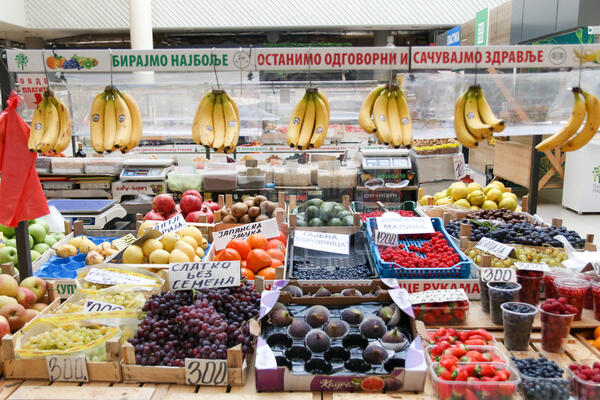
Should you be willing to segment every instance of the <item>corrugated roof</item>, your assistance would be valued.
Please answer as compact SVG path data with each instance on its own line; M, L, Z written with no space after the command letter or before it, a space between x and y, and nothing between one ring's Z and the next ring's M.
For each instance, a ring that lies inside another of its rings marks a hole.
M303 0L297 1L277 0L152 0L153 28L160 30L190 29L199 30L219 30L318 29L407 29L421 27L443 27L457 25L474 18L476 12L486 7L494 8L509 0ZM26 0L26 20L30 29L82 30L121 30L129 28L128 0Z

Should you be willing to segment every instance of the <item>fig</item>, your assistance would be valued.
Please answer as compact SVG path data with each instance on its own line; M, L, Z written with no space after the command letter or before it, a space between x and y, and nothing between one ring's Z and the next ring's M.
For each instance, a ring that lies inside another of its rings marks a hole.
M356 289L352 288L349 288L342 290L341 293L342 296L362 296L362 293Z
M331 340L322 330L314 329L307 333L305 339L305 343L308 348L312 351L316 353L325 352L330 348L331 344Z
M331 296L331 292L327 289L325 287L321 286L314 294L313 296L316 297L329 297Z
M408 343L408 341L404 334L398 331L398 328L394 328L394 329L385 333L381 340L383 347L392 350L397 351L403 349Z
M384 321L379 317L374 316L370 316L369 318L363 320L360 325L359 328L360 333L367 338L375 339L380 338L386 333L387 329Z
M391 376L385 379L384 380L385 386L385 390L388 391L398 391L402 389L403 385L403 381L394 377L395 376Z
M348 331L348 325L346 322L339 320L331 320L324 326L323 330L329 337L334 338L339 338L345 335Z
M361 323L363 321L364 315L362 311L356 308L346 308L341 314L341 319L351 325L357 325Z
M380 308L377 314L380 318L382 318L387 325L391 326L395 326L399 321L400 315L398 307L394 304L386 306Z
M383 348L383 347L376 343L370 343L363 351L363 357L364 361L370 364L380 364L384 362L389 356L387 350Z
M287 308L284 304L280 302L276 302L273 307L272 306L271 312L273 312L277 310L283 310L287 311Z
M306 312L305 316L305 320L311 327L316 328L321 326L325 324L329 320L330 314L329 310L325 307L321 305L316 305L309 308Z
M311 326L303 320L294 319L291 324L288 328L288 334L292 337L298 339L303 339L306 335L311 329Z
M269 321L273 326L282 327L289 325L292 321L292 317L290 313L286 310L279 309L272 312L269 315Z
M289 292L292 297L299 297L303 296L303 292L301 288L297 286L293 285L288 285L281 289L281 291Z

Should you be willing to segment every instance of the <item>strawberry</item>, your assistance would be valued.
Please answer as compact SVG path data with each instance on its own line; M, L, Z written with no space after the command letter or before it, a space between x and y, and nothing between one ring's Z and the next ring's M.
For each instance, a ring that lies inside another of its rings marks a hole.
M460 322L464 321L466 317L466 313L464 310L460 309L454 309L452 312L453 315L455 319L459 322Z
M495 374L495 368L493 365L487 364L481 364L480 369L480 375L482 376L486 376L493 377Z
M495 375L500 378L501 381L505 381L509 379L510 377L510 372L504 369L498 369L495 371Z
M467 352L467 350L463 347L465 346L454 346L456 347L452 347L446 350L446 352L448 352L456 357L460 358L466 354Z
M469 389L466 389L464 393L464 399L467 400L479 400L479 398L475 392Z
M448 370L442 366L439 366L437 370L436 371L437 376L441 379L444 380L452 380L452 373Z
M463 342L467 340L468 339L468 335L467 331L462 330L457 333L458 339Z
M450 355L442 355L442 358L440 362L440 365L448 370L453 371L456 367L458 362L458 358L454 356Z
M468 346L475 346L482 345L486 345L486 344L485 340L481 339L472 340L470 339L464 342L464 344Z
M476 332L486 340L489 342L493 341L493 336L485 329L481 328L474 331Z
M437 386L437 390L438 398L442 400L448 400L452 398L452 386L451 384L443 383L438 383Z

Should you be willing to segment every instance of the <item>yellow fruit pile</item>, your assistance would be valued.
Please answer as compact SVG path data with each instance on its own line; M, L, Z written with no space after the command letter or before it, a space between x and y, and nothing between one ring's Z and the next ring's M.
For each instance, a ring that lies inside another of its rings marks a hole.
M517 209L517 197L514 193L508 192L501 182L495 181L483 188L478 184L473 182L467 186L462 182L456 182L452 184L445 190L435 193L433 197L428 195L422 196L419 200L420 205L428 205L429 198L433 198L434 205L447 205L451 204L465 208L469 208L473 210L486 209L493 209L504 208L513 211Z

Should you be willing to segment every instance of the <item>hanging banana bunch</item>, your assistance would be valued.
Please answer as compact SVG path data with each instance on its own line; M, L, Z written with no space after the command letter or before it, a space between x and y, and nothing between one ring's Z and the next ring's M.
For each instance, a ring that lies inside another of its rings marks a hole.
M322 146L326 138L330 119L330 112L328 100L324 94L319 92L317 88L307 88L304 96L296 106L292 114L288 128L286 137L286 141L289 146L301 150L306 150L310 148L316 149Z
M483 90L480 86L475 85L469 87L466 91L459 96L455 104L454 119L455 134L458 141L464 146L470 148L476 147L479 141L491 137L494 132L500 132L504 130L505 126L505 122L495 116L485 98Z
M394 84L389 84L374 88L368 95L363 102L359 114L359 124L367 133L372 134L374 133L381 144L393 146L395 148L403 147L410 148L413 142L412 123L405 94L399 86Z
M212 90L204 95L198 107L193 120L192 131L193 140L198 144L212 149L216 152L233 153L238 143L240 130L240 121L239 110L236 104L230 96L223 90Z
M119 90L112 86L107 86L104 91L98 94L93 100L90 115L90 132L92 147L97 153L108 153L118 150L125 154L138 145L142 136L142 122L141 113L135 99L127 93Z
M578 87L571 88L574 98L574 103L571 114L565 126L558 132L539 143L536 147L538 151L543 152L550 151L557 148L564 152L574 151L579 149L589 142L597 131L600 125L600 103L597 97L584 91ZM587 119L584 123L587 114Z
M33 115L28 143L28 147L31 152L58 154L62 152L68 147L71 142L71 137L72 129L69 111L62 101L54 96L53 92L47 90L43 95L42 101L37 105Z

